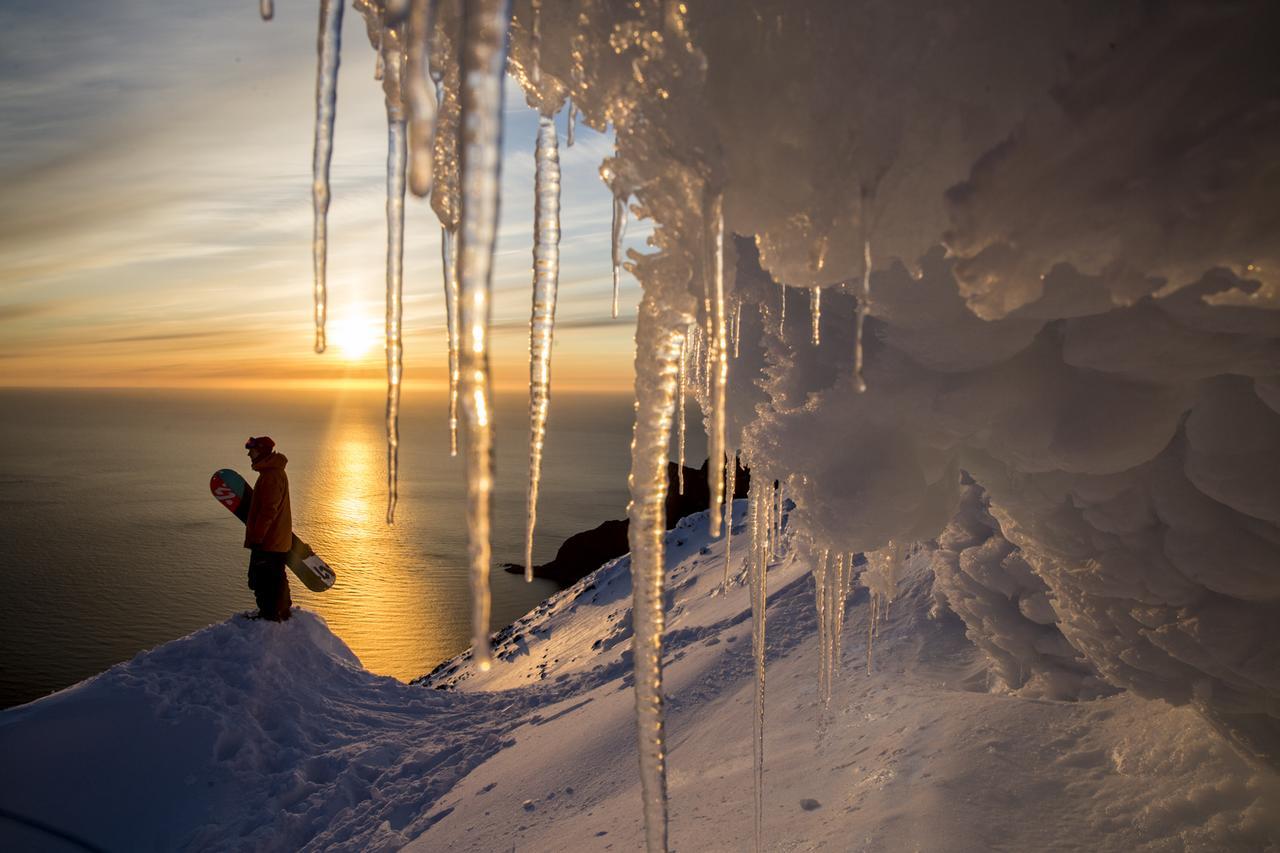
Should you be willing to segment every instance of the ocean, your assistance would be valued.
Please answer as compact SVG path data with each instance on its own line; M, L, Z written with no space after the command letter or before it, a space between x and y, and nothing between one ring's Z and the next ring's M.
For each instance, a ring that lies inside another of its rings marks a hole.
M229 466L254 481L242 444L249 435L270 434L289 461L294 530L337 570L337 586L319 595L291 580L294 603L319 613L372 672L411 680L470 645L462 461L449 455L445 395L405 390L401 421L399 503L394 526L386 525L386 455L383 395L368 391L0 390L0 542L0 708L20 704L87 678L140 652L253 608L241 523L210 496L208 481L213 470ZM535 562L547 562L567 536L625 514L632 410L631 396L557 393L552 404L535 544ZM528 395L515 392L496 395L497 441L492 584L494 629L510 623L555 590L548 581L526 582L496 566L522 561L527 463Z

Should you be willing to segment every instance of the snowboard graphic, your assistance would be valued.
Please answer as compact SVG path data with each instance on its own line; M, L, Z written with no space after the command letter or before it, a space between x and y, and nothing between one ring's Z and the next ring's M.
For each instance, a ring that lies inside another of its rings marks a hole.
M317 592L322 592L332 587L336 580L335 572L306 544L294 533L291 548L286 558L286 564L308 589ZM247 520L253 490L239 473L230 469L220 469L211 476L210 487L213 496L245 524Z

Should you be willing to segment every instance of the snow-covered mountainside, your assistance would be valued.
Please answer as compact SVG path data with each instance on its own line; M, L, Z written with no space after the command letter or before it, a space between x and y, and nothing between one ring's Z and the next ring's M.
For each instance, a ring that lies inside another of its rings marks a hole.
M481 673L463 654L413 686L370 674L317 616L303 611L283 626L234 618L149 652L56 695L0 714L0 849L77 850L31 823L44 824L108 850L634 850L644 845L631 670L629 558L624 556L551 599L496 637L493 669ZM987 659L964 637L964 624L938 602L932 566L945 557L921 548L903 561L895 599L876 632L868 673L868 594L859 588L848 603L843 662L822 738L818 692L819 652L810 558L798 545L770 567L764 829L767 850L1263 850L1280 848L1280 776L1244 758L1192 710L1121 693L1090 701L1058 701L993 690ZM688 518L667 535L668 580L666 670L672 847L679 850L746 850L752 843L752 718L755 686L749 598L741 567L748 554L744 501L737 502L730 585L723 587L725 543L709 539L705 513Z

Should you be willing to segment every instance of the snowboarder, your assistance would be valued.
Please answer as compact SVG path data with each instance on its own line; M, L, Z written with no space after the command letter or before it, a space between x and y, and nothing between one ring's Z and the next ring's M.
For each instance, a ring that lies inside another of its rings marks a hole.
M274 450L275 443L269 436L249 437L245 444L252 467L258 474L248 512L244 545L251 550L248 572L248 585L254 592L260 618L283 622L290 617L292 603L285 569L286 557L292 543L292 526L288 479L284 469L288 458Z

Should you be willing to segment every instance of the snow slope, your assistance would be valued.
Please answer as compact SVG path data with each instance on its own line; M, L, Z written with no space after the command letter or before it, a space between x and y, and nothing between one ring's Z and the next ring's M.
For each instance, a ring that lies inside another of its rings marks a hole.
M551 599L496 637L494 669L480 674L461 655L415 686L370 674L314 614L301 611L285 626L234 618L147 653L63 692L0 715L0 808L61 829L107 850L634 850L643 846L631 686L629 562L625 556ZM1280 850L1280 778L1242 758L1191 710L1123 694L1091 702L1059 702L986 692L986 664L953 614L936 611L927 551L910 557L866 674L866 591L850 597L843 666L826 736L818 741L816 626L807 558L799 548L770 570L765 816L766 850ZM666 671L672 847L677 850L745 850L751 848L751 724L753 683L748 592L740 577L723 590L723 542L708 543L705 515L698 514L668 533L669 619ZM67 850L76 848L10 820L0 820L0 849ZM740 570L748 549L740 500L732 569Z

